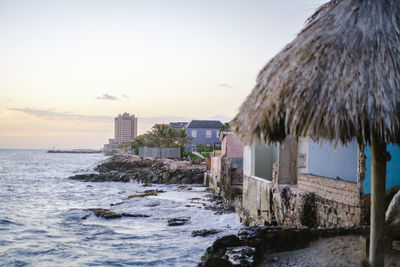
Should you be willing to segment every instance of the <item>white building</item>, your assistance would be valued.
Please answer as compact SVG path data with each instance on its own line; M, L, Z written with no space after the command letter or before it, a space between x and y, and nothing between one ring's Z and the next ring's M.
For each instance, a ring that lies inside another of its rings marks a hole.
M130 115L129 113L124 113L123 115L119 114L115 119L115 143L120 144L128 143L129 142L133 140L137 137L137 119L134 114Z

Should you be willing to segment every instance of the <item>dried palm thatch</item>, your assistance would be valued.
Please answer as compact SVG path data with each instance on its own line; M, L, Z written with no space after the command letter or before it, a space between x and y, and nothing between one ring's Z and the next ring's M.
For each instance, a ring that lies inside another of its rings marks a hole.
M270 141L282 141L286 135L303 136L311 136L316 139L324 138L337 143L346 143L356 138L361 145L371 141L372 131L376 133L382 141L400 144L400 0L334 0L322 6L308 21L305 27L294 40L290 43L265 66L258 75L256 86L240 108L239 112L233 122L233 128L245 143L249 143L256 137Z

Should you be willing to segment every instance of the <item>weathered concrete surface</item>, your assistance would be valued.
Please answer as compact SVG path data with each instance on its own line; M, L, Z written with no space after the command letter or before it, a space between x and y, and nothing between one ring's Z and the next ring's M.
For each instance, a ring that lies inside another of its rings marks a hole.
M242 192L243 174L243 162L242 158L234 158L228 157L222 156L224 157L212 157L212 171L207 173L204 179L206 184L217 194L221 196L224 200L224 204L226 209L234 209L234 202L236 198L241 197Z
M343 198L343 201L338 202L336 197L332 198L326 195L319 194L310 190L303 190L294 185L277 184L275 179L271 181L255 177L244 176L243 187L243 199L242 203L236 203L235 207L242 221L246 225L269 225L269 224L294 227L299 227L303 226L314 227L320 226L325 227L348 226L354 226L364 224L366 217L362 203L358 200L357 189L357 185L349 183L345 183L354 194ZM324 178L317 178L322 180L316 182L315 186L319 186L321 190L326 189L327 193L331 194L333 186L329 185L325 187ZM278 167L274 165L275 178ZM325 179L328 185L332 183L329 179ZM314 176L309 179L317 180ZM338 181L339 186L343 183ZM346 190L345 186L342 190Z
M273 183L267 180L259 178L253 177L243 176L243 208L246 212L251 218L242 218L243 222L248 222L252 225L263 225L270 224L274 222L274 216L272 208L272 191Z
M291 187L287 185L280 185L274 184L272 191L272 204L273 212L275 220L278 225L293 227L298 227L305 226L312 227L316 226L315 194L307 192L302 191L294 187Z

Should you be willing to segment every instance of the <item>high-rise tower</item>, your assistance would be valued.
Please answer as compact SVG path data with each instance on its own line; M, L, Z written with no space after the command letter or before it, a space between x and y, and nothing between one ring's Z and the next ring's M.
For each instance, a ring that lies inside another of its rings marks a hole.
M123 115L119 114L115 119L115 142L118 144L122 144L127 143L131 141L137 137L137 119L134 114L130 115L129 113L123 113Z

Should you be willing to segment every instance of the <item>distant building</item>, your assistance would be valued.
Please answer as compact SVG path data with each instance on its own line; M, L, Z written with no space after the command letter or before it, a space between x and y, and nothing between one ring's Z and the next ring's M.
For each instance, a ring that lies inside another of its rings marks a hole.
M185 130L188 137L192 137L193 139L191 143L187 145L185 150L191 152L196 151L196 147L199 145L220 145L221 143L219 137L219 133L220 129L223 124L219 121L211 120L192 120L185 126Z
M103 150L106 155L112 155L114 148L118 147L118 143L117 145L114 139L109 139L109 143L108 144L104 144Z
M137 119L134 114L132 116L128 113L124 113L123 115L119 114L115 119L115 137L114 139L116 144L122 144L127 143L133 140L137 137Z
M154 125L153 125L151 129L155 129L157 125L171 126L172 128L177 129L182 129L189 123L187 122L170 122L169 124L163 123L158 123Z
M169 124L172 128L177 129L182 129L189 123L187 122L170 122Z

